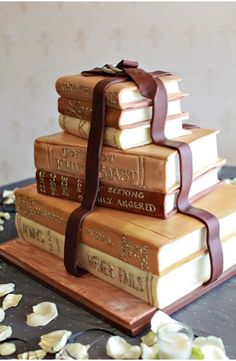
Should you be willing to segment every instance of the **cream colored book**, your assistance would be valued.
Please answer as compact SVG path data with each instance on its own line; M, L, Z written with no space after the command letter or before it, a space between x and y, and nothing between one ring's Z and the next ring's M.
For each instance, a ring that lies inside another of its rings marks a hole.
M207 252L198 252L179 263L178 267L160 276L155 275L137 268L121 260L84 244L80 244L79 249L79 257L78 264L95 276L102 279L158 308L164 308L195 289L200 286L209 279L210 273L210 264ZM64 235L54 231L51 229L17 214L16 217L16 224L19 235L21 239L34 245L58 257L63 258L64 252ZM224 256L224 271L236 263L236 252L234 252L234 245L236 241L236 236L235 234L225 240L222 244ZM80 282L78 278L75 282Z
M124 129L121 130L113 127L105 127L105 130L103 142L106 145L116 148L125 150L128 149L141 146L152 143L151 133L150 122L145 123L137 126ZM85 120L60 114L58 120L61 129L73 135L78 136L87 140L89 136L90 127L91 123ZM165 128L165 134L167 138L171 139L190 134L191 132L182 128L182 119L178 119L174 120L168 121L167 120Z

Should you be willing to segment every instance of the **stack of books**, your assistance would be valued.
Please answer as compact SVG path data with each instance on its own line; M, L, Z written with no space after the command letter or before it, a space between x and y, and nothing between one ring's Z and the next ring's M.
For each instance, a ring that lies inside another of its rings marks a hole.
M152 107L149 100L142 97L134 83L129 81L112 85L106 92L106 128L101 158L100 187L95 211L86 217L83 223L79 248L79 265L94 275L159 308L164 308L197 288L209 279L210 272L210 264L206 241L206 231L203 223L193 218L176 212L176 200L180 190L180 165L177 151L172 149L151 143L150 126ZM85 182L85 169L88 137L91 117L93 89L104 76L89 76L76 75L61 77L56 83L56 88L60 96L58 103L60 125L64 131L36 139L34 148L37 184L16 190L16 202L17 212L16 223L20 238L62 258L64 253L64 244L67 221L70 215L79 205L83 197ZM195 128L188 130L184 129L183 122L189 114L181 112L180 100L183 96L179 89L179 77L167 75L162 78L168 94L168 113L165 130L166 136L189 144L192 152L193 176L190 196L195 206L207 210L219 218L220 232L224 256L224 271L236 263L236 254L232 252L236 232L236 187L219 183L217 173L225 161L219 158L217 148L217 131L209 129Z

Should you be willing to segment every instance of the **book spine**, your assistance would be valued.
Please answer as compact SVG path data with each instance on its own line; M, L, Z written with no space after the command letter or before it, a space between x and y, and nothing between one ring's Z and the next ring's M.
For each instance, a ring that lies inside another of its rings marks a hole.
M161 218L165 218L170 215L165 213L165 194L118 187L101 183L96 204L103 207L112 208L135 213ZM37 185L37 189L39 193L61 198L68 199L73 201L82 202L85 187L85 183L84 179L60 175L59 173L47 172L41 170L37 170L36 175Z
M86 85L79 83L77 79L71 77L67 78L68 77L62 77L57 80L56 85L56 90L58 94L62 97L72 99L77 99L81 101L92 102L93 92L93 85ZM123 109L133 107L142 106L146 106L151 105L150 99L142 97L139 91L136 91L138 96L139 100L133 103L127 103L123 104L120 100L120 91L113 90L109 88L105 93L106 101L106 105L113 108L118 109Z
M166 169L167 161L149 156L143 156L116 150L110 147L104 147L102 152L100 173L102 182L119 187L144 190L155 192L167 193ZM86 148L87 144L85 141L83 146L79 144L75 146L70 145L52 144L42 142L36 140L34 146L35 168L42 170L74 177L85 178ZM178 167L177 161L173 166L172 172L178 174L178 170L173 168ZM176 183L176 188L179 186Z
M71 99L60 97L58 100L58 112L64 115L66 115L74 117L88 121L91 121L92 111L92 103L90 102L81 101L76 99ZM105 117L106 126L113 127L120 129L120 127L119 120L122 113L122 111L114 108L108 107L107 106Z
M137 268L109 255L99 251L84 244L79 244L79 257L78 264L92 274L139 298L152 305L157 306L157 300L153 298L152 289L157 287L158 277ZM36 246L58 257L63 258L64 252L64 236L40 224L30 220L17 214L16 217L16 224L19 236L24 241ZM156 286L152 284L156 282Z
M117 224L107 221L106 217L99 216L100 209L98 207L96 211L85 219L83 225L81 232L81 242L89 246L112 256L130 264L144 271L150 272L157 275L159 274L159 267L158 256L159 250L158 246L147 244L152 238L154 233L144 228L136 230L131 227L127 228L127 223L125 218L120 218L117 213ZM75 203L70 201L59 209L54 207L50 197L39 195L33 197L27 195L23 192L16 190L16 210L20 215L51 229L63 235L65 235L67 221L70 213L79 206ZM168 238L160 236L161 239L168 241ZM142 231L142 237L139 236Z
M80 137L84 139L88 139L89 135L90 127L90 122L85 120L60 114L58 120L59 124L62 129L70 134ZM103 144L119 149L124 149L120 141L120 137L122 136L122 131L116 128L112 127L105 127L104 137L103 140ZM151 137L145 137L143 134L143 145L152 142ZM137 144L133 144L132 147L139 145ZM125 148L126 149L129 147Z

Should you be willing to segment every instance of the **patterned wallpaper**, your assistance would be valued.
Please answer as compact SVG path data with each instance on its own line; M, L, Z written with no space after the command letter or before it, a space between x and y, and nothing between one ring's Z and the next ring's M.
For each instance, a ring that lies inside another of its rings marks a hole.
M57 96L54 88L55 80L60 76L107 63L115 63L124 58L139 59L142 66L148 70L162 69L176 73L184 78L180 88L190 94L189 98L183 102L183 109L191 113L191 121L205 127L222 128L218 141L220 156L228 158L228 164L236 165L235 139L236 131L235 106L236 60L236 43L235 39L236 27L236 3L173 2L94 2L0 2L0 61L1 77L0 86L1 130L0 153L0 185L29 177L34 176L33 153L33 142L36 137L58 131L57 118Z

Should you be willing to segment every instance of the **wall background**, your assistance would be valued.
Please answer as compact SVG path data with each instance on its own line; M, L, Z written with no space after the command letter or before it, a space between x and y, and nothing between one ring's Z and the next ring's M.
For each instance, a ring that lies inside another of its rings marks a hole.
M183 77L181 89L191 94L183 103L183 109L191 113L191 121L205 127L222 128L219 138L219 154L228 159L228 165L236 165L235 139L236 133L236 95L235 91L236 77L236 24L235 20L236 10L236 3L207 3L129 2L106 2L36 3L30 2L18 3L0 3L0 150L0 184L34 176L33 155L33 142L36 137L59 131L57 123L57 96L54 88L55 80L61 75L73 73L107 63L115 63L123 58L140 60L142 66L148 70L162 69L173 72Z

